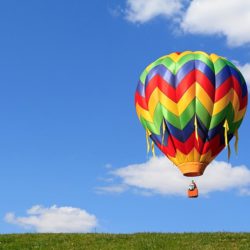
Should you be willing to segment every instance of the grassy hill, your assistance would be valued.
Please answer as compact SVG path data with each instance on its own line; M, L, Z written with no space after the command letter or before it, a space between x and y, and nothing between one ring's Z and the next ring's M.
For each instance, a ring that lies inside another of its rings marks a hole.
M175 233L171 234L161 233L139 233L135 234L20 234L0 235L0 250L19 250L23 249L27 250L31 249L58 250L68 250L83 249L90 250L94 249L103 250L111 250L115 249L120 250L126 249L133 250L141 250L168 249L172 250L197 249L207 250L224 249L228 250L241 249L250 249L250 233L187 233L179 234Z

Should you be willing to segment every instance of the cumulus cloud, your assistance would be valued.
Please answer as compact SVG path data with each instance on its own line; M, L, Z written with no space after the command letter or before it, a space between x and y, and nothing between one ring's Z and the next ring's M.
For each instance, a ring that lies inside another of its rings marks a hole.
M180 12L182 7L181 1L179 0L127 0L127 7L125 12L126 14L126 19L132 22L137 23L143 23L148 21L158 16L170 17Z
M188 5L188 1L182 0L127 0L127 7L125 11L127 20L134 22L144 23L149 21L156 17L160 16L171 17L171 20L180 20L175 22L177 30L182 30L187 33L198 34L212 35L216 34L225 36L229 45L232 46L239 46L250 42L250 34L249 30L250 16L250 1L246 0L219 0L215 1L207 0L193 0Z
M96 193L100 194L105 193L120 193L124 192L127 188L127 186L122 184L118 184L120 185L113 185L109 186L97 187L95 188L96 192Z
M190 33L205 34L221 34L226 36L228 41L229 45L234 46L239 46L246 43L250 43L250 34L249 30L250 16L250 1L246 0L219 0L215 1L207 0L193 0L190 5L185 14L182 21L181 26L183 30Z
M240 70L243 75L245 79L249 89L250 89L250 63L247 63L243 65L238 65L239 70Z
M69 207L58 207L55 205L47 208L39 205L36 205L27 210L27 216L22 217L18 217L13 213L7 213L5 216L5 221L11 224L15 224L26 229L33 230L37 232L43 233L47 232L54 233L66 232L64 233L77 232L88 232L97 226L97 220L95 216L86 212L86 211L79 208Z
M129 188L136 191L137 193L142 194L146 193L147 195L151 194L172 195L186 195L186 190L190 181L190 178L184 177L176 167L165 157L155 157L144 163L129 165L130 166L123 167L111 172L115 176L119 179L122 185L127 187L124 191ZM194 178L198 181L200 194L206 195L211 192L218 191L227 191L231 189L236 190L243 195L246 195L250 193L250 170L244 165L234 167L229 163L221 161L214 161L206 170L203 176ZM110 185L108 191L112 190L112 185Z

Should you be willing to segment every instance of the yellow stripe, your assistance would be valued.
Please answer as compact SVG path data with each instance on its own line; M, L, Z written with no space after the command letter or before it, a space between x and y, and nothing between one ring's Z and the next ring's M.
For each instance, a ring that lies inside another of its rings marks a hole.
M206 153L201 155L200 160L200 162L210 163L214 158L212 155L212 151L210 150Z
M194 83L194 85L193 83L181 98L179 101L177 105L179 112L180 115L185 111L188 105L192 102L195 97L195 93L196 83Z
M180 54L174 53L172 53L170 54L169 57L171 59L176 63L177 62L180 60L181 60L181 58L188 54L193 53L192 51L185 51Z
M172 53L168 55L169 58L176 63L178 61L179 55L176 53Z
M236 113L235 111L236 115L234 119L234 122L237 122L243 118L246 112L247 107L246 107L241 110L237 112Z
M210 58L214 64L218 59L221 59L221 57L216 54L210 54Z
M240 102L240 101L236 91L233 90L233 94L232 101L231 100L234 110L236 111L235 114L236 116L236 112L240 110L239 109L240 105L239 106Z
M148 104L149 112L152 117L154 116L154 112L156 107L159 102L171 112L178 116L178 113L177 104L160 91L158 88L156 88L151 95Z
M192 151L189 151L191 152L187 155L186 156L185 162L195 162L200 161L200 154L195 147Z
M234 113L234 122L236 122L242 119L246 111L246 107L241 110L240 109L240 99L236 91L234 89L233 91L233 95L232 104L235 112Z
M213 109L214 104L212 100L205 90L199 85L201 84L196 84L196 96L200 102L201 102L204 107L208 112L211 116L212 115Z
M148 121L153 123L153 121L152 117L148 111L148 110L143 109L137 102L136 105L136 111L139 118L142 116L144 119Z
M222 111L227 106L231 100L230 96L232 95L232 88L226 95L214 104L213 113L212 115L214 116L215 115Z
M236 122L242 119L246 111L246 107L241 110L239 110L239 107L240 99L237 94L237 92L233 89L231 89L225 96L214 104L213 114L212 114L213 116L219 113L220 112L231 102L234 110L234 121L232 122Z
M159 102L169 111L176 115L177 116L181 115L186 109L188 105L192 102L195 97L195 82L185 93L179 101L180 102L176 103L169 98L157 88L155 88L155 89L151 95L148 104L149 112L152 118L154 114L156 107Z
M149 122L153 122L154 113L156 107L159 102L169 111L178 116L182 115L182 114L186 109L188 105L192 102L195 97L199 100L206 109L211 116L213 116L219 113L231 102L234 109L234 123L242 119L246 111L246 106L243 110L239 110L239 98L236 91L232 88L225 96L215 103L211 99L206 92L200 85L198 82L197 82L190 86L190 87L181 98L177 104L169 98L162 92L156 87L150 97L148 104L149 110L144 109L136 102L136 110L139 117L141 116Z
M209 58L209 55L206 53L202 51L185 51L180 54L175 53L171 53L171 54L167 56L175 62L178 62L179 61L185 56L189 54L200 54L208 58Z
M177 149L175 157L172 157L168 156L168 157L176 166L182 164L182 163L191 162L199 162L210 163L213 159L214 157L211 156L211 151L210 149L207 153L200 155L200 154L195 147L193 150L191 150L189 154L185 154L180 151Z
M198 98L201 103L203 103L204 107L211 107L208 111L209 112L211 108L212 111L213 103L210 98L207 98L207 94L201 87L197 87L200 85L195 83L194 82L184 94L181 98L178 103L176 103L169 98L157 88L153 91L150 97L148 104L149 112L152 118L154 115L155 109L158 103L160 102L167 110L171 112L177 116L179 116L185 111L187 107L193 100L196 96L195 95L195 89L198 88L199 94L199 98Z

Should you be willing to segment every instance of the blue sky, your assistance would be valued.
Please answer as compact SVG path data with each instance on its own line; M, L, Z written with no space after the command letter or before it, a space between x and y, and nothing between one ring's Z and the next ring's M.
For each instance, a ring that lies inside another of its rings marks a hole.
M250 58L249 45L250 39L249 25L228 28L227 22L235 21L234 6L229 6L224 20L214 18L213 29L208 25L204 15L191 15L197 6L192 6L186 1L176 1L176 5L168 10L168 0L156 0L157 6L148 6L140 0L118 1L111 0L99 1L61 1L57 0L19 1L0 1L0 108L0 165L2 170L0 185L0 233L58 231L67 231L66 226L54 230L40 224L47 223L46 215L55 220L66 219L69 214L73 224L82 219L84 224L68 229L70 231L90 231L120 233L144 231L178 232L189 231L250 231L249 217L250 195L250 177L249 143L250 137L248 128L250 120L248 112L240 129L239 153L237 157L233 152L230 162L234 167L243 170L242 175L232 175L232 185L221 186L221 190L212 190L210 185L216 185L221 179L216 180L216 176L210 175L211 184L207 184L208 191L197 200L190 200L181 194L174 195L156 188L129 184L124 176L116 172L134 164L147 164L150 157L146 155L144 131L137 118L134 106L134 93L140 73L149 63L161 56L175 51L194 50L202 50L219 54L237 62L243 70L247 81ZM243 7L236 10L245 22L243 17L249 16L250 8L248 1L241 0ZM191 3L200 2L201 14L203 7L213 9L206 0L196 0ZM227 161L227 152L223 151L216 161ZM227 168L225 173L233 173L229 164L225 163ZM90 220L90 227L86 226L84 220ZM218 9L226 0L220 0ZM243 34L248 30L248 36ZM172 181L166 178L166 183Z

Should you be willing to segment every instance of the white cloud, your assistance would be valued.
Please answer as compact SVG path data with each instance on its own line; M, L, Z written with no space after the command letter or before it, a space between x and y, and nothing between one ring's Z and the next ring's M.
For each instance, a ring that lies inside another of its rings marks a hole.
M240 190L240 194L243 196L250 196L250 189L248 188L243 188L241 189Z
M219 0L215 1L207 0L193 0L187 10L183 18L181 25L184 31L191 33L204 34L221 34L226 36L228 41L229 45L234 46L239 46L246 43L250 43L250 34L249 30L250 18L250 1L246 0Z
M49 232L54 233L58 233L63 232L67 233L74 232L88 232L97 226L97 220L95 216L86 212L86 211L79 208L69 207L58 207L55 205L48 208L38 205L36 205L27 210L27 216L21 217L16 217L14 213L7 213L5 216L5 221L9 223L18 225L26 229L31 229L41 233Z
M194 0L189 3L185 0L127 0L127 7L125 10L125 15L126 19L134 23L145 23L159 16L171 17L171 21L174 21L178 30L182 30L187 33L210 35L222 35L226 37L227 41L230 46L239 46L250 42L250 34L249 30L250 20L250 0L219 0L215 1L207 0Z
M105 193L120 193L124 192L127 188L127 186L125 185L119 184L121 185L115 185L107 186L97 187L95 188L96 192L96 193L100 194Z
M249 89L250 89L250 63L247 63L243 65L239 65L237 66L243 75L247 84Z
M127 7L125 12L126 14L126 19L134 23L143 23L148 21L158 16L170 17L174 15L175 14L180 12L182 7L181 0L127 0Z
M107 169L111 169L112 168L112 164L108 163L106 164L105 165L106 170Z
M111 173L115 176L121 178L122 184L133 189L137 190L137 193L157 194L168 195L186 195L186 190L191 179L183 176L177 168L165 157L156 157L151 159L145 163L139 164L135 164L120 168ZM215 161L208 166L203 176L195 178L198 184L200 193L204 195L214 191L227 191L231 189L236 189L242 194L250 193L250 170L244 165L232 167L231 163ZM112 186L109 186L110 190L112 190Z

